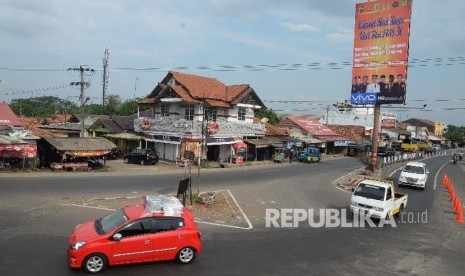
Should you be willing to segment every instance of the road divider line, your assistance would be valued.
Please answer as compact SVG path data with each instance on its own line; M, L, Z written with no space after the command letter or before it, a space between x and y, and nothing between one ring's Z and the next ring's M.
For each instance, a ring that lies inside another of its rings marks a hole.
M253 229L253 226L247 216L238 203L233 195L229 189L227 191L230 195L234 202L245 219L248 225L248 228L246 229Z
M83 208L98 209L103 210L114 211L117 209L113 209L99 206L93 206L77 204L57 204L61 206L79 207Z
M450 162L451 161L448 161L442 165L436 173L434 181L434 185L433 189L436 190L437 184L437 178L439 174L439 173L443 168L444 166Z

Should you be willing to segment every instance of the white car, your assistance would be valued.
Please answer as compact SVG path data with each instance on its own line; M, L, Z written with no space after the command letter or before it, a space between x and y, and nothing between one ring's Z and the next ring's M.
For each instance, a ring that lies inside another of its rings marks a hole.
M419 162L408 162L403 168L399 177L398 181L398 185L401 186L405 185L410 186L417 187L425 189L428 176L429 172L427 168L425 163Z

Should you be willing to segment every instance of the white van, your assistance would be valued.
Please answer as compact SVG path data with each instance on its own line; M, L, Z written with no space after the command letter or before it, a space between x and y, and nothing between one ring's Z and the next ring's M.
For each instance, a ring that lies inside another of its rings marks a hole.
M399 187L404 185L422 188L425 189L428 176L429 172L426 167L426 164L421 162L408 162L403 168L399 177L398 182Z

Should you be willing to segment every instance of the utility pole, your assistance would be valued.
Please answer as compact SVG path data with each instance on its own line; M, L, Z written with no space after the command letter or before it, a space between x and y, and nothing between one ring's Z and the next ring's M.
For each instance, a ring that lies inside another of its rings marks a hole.
M106 95L108 87L109 71L108 72L109 58L109 53L108 49L105 49L103 60L103 90L102 101L102 105L106 105Z
M85 132L84 125L84 121L83 114L84 104L91 98L87 97L85 100L84 95L84 89L90 87L90 82L86 82L84 81L84 77L85 75L90 76L94 74L95 70L90 68L87 68L86 65L82 65L78 67L80 68L75 67L66 69L69 71L75 71L79 72L80 77L80 81L78 82L71 82L70 85L75 87L79 87L80 89L80 106L81 112L82 128L81 137L84 137Z

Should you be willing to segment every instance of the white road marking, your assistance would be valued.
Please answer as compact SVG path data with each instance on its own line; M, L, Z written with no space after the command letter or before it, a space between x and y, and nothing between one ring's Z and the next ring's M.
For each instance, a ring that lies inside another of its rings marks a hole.
M218 191L213 191L216 192L224 192L224 191L228 192L239 211L243 217L246 221L248 225L248 227L244 227L232 225L218 223L201 221L202 220L195 220L196 223L200 223L210 225L225 227L230 228L241 229L245 230L249 230L253 229L253 226L245 213L242 209L233 195L230 190L220 190Z
M443 164L437 172L435 176L434 186L434 190L436 190L437 184L437 178L439 173L443 168L444 166L450 162L451 161L447 161L447 162Z
M104 207L98 206L93 206L77 204L59 204L57 205L65 206L80 207L85 208L98 209L103 210L114 211L117 209L112 209Z

